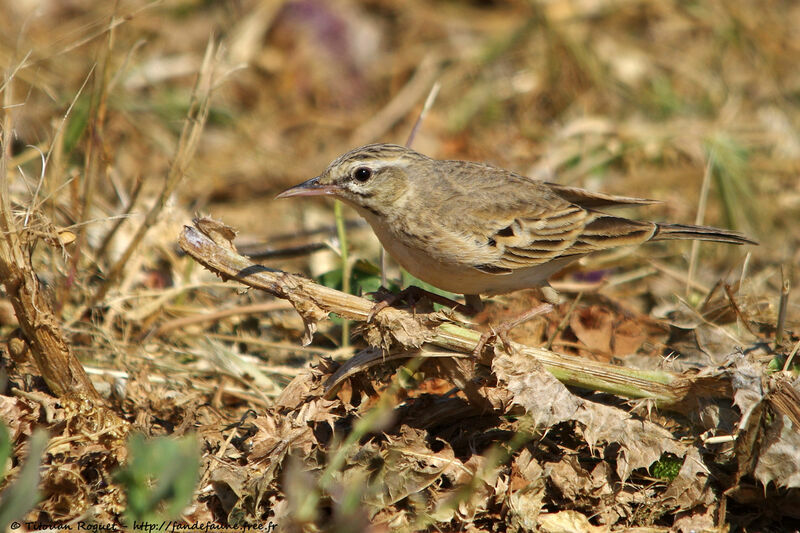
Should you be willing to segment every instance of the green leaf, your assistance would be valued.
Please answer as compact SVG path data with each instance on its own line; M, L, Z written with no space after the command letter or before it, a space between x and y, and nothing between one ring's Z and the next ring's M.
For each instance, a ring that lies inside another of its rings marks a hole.
M198 480L199 456L195 436L188 436L178 439L166 437L160 437L148 440L140 433L131 437L128 443L129 463L117 473L116 478L125 488L128 504L125 516L129 522L151 522L169 520L178 517L184 508L190 504Z
M403 286L406 287L413 285L432 293L438 294L451 299L457 298L457 294L439 289L436 287L417 278L404 270L403 271Z
M66 154L70 154L77 146L84 134L87 128L89 119L91 104L91 97L87 94L82 94L75 103L68 119L63 138L63 149Z
M682 466L683 461L681 459L670 454L667 454L658 461L652 464L649 471L653 477L666 481L673 481L678 475Z
M5 489L0 496L0 531L7 531L9 524L13 521L21 519L36 505L40 497L38 486L40 478L39 469L43 455L49 439L47 432L43 430L36 430L31 437L28 457L21 469L19 476L15 482Z
M5 425L0 421L0 484L5 479L6 471L6 467L12 451L12 445L9 431Z
M350 286L352 291L356 294L363 294L376 291L380 288L381 284L380 268L372 263L362 259L358 259L353 265L351 271L351 281ZM343 285L342 283L343 277L341 268L337 268L318 276L317 281L325 286L339 290L342 290ZM399 290L399 288L395 283L390 283L388 289L394 291Z

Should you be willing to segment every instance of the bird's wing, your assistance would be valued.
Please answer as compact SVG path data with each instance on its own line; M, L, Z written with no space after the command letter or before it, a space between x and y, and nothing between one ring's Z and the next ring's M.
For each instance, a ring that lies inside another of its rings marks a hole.
M484 272L501 275L543 264L561 257L577 257L595 251L618 246L641 243L651 238L655 231L655 224L634 221L594 211L594 207L650 203L648 200L591 193L580 189L559 186L528 178L489 166L466 167L469 182L459 183L459 171L464 164L459 164L447 173L449 182L442 185L442 205L451 202L451 207L440 212L443 228L458 228L466 231L451 231L451 239L458 241L459 248L471 250L461 259L471 261L471 266Z
M573 204L566 208L539 218L532 219L520 217L513 223L497 231L491 239L500 253L499 259L489 264L475 265L479 270L499 274L507 274L519 269L530 268L556 259L569 257L576 258L597 251L622 246L640 244L652 238L656 230L656 224L648 222L640 222L585 210Z
M621 196L589 191L584 189L548 182L542 183L549 188L566 201L587 209L611 208L638 205L650 205L662 202L655 200Z

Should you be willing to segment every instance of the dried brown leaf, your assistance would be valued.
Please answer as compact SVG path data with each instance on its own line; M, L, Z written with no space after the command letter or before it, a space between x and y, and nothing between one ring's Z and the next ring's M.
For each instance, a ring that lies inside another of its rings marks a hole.
M359 331L371 346L380 347L388 351L397 343L405 348L419 348L426 342L432 339L435 334L435 328L440 324L448 320L444 313L438 312L410 315L410 314L379 312L372 321L363 325Z
M324 390L323 383L323 379L332 369L336 364L329 360L323 359L318 367L309 368L298 375L285 387L275 402L275 408L282 412L290 412L300 408L306 402L313 398L318 398L322 397Z
M542 479L543 469L541 465L534 459L530 451L525 447L515 457L512 463L511 474L511 488L515 490L523 487Z
M543 466L545 474L559 492L562 498L568 501L574 501L585 495L590 494L594 488L594 482L590 473L583 468L575 455L567 455L561 460L553 462L547 463Z
M499 353L493 360L492 368L499 380L503 381L514 396L514 403L524 408L538 426L549 427L561 422L573 421L578 423L579 431L589 446L594 447L598 442L620 444L620 452L617 458L617 474L621 480L626 480L632 471L638 468L648 467L666 452L683 458L686 452L686 446L675 440L667 430L651 422L634 418L626 412L614 407L593 403L574 396L538 362L531 358L518 354Z
M495 356L492 362L492 369L499 380L505 382L505 387L513 396L512 402L523 407L536 426L551 427L556 424L573 418L582 404L581 400L570 393L566 387L545 370L542 364L533 358L521 356L519 354L511 355L501 352Z
M606 309L596 306L593 306L576 310L570 317L570 327L581 342L588 348L593 351L599 351L607 354L611 353L611 349L613 330L613 315Z
M206 235L210 237L216 244L229 250L236 252L236 248L233 242L237 234L236 229L222 222L209 217L199 217L193 219L193 223Z
M496 481L499 471L495 468L488 469L489 459L485 456L474 454L464 465L464 469L457 471L456 484L461 487L468 487L467 497L460 500L455 515L468 523L472 522L476 516L487 511L491 504L492 496L496 494L495 489Z
M31 436L34 427L39 417L39 404L22 399L9 396L0 395L0 418L7 426L9 430L11 441L14 442L23 437L27 439ZM56 400L48 396L44 396L44 401L47 401L54 405Z
M299 450L303 455L308 455L316 442L312 429L305 420L300 420L293 416L284 416L268 413L257 418L254 423L258 429L256 434L252 438L252 445L248 459L253 462L261 462L267 464L267 470L264 477L272 480L287 453L293 450Z
M727 533L730 529L728 524L717 527L715 516L716 508L701 507L693 512L676 518L670 531L680 533L693 533L697 532L712 533Z
M612 354L618 356L625 356L636 352L648 338L647 330L638 322L632 319L624 319L615 327L612 342Z
M318 322L327 318L329 313L324 310L311 299L295 290L292 290L287 293L287 298L293 305L303 321L304 327L304 333L302 339L302 345L307 346L312 342L314 333L316 332Z
M366 502L378 509L391 505L409 496L424 491L444 475L452 480L456 479L458 473L464 470L464 464L456 458L450 445L441 441L442 449L435 453L427 444L428 432L403 425L398 435L385 435L386 442L379 444L375 441L371 441L353 450L352 454L348 459L348 467L341 474L341 486L363 485L368 478L374 490L364 495ZM374 472L376 465L380 465L380 471Z
M743 416L745 416L762 402L765 394L763 383L764 377L764 367L744 357L739 356L734 359L734 367L731 371L730 379L734 391L733 402L740 410Z
M91 504L89 489L90 485L81 477L81 467L76 463L64 463L50 468L42 479L42 490L43 502L40 507L57 521L66 518L85 512Z
M602 533L611 531L608 526L593 526L585 515L577 512L568 510L555 513L547 513L539 515L539 530L544 533Z
M663 495L663 501L682 510L690 510L699 506L716 509L717 497L714 493L709 483L710 472L696 448L688 448L681 468L677 476L669 485Z
M210 470L208 478L220 503L226 513L230 513L231 509L241 500L244 494L245 481L249 478L249 474L254 471L251 467L243 467L228 463L221 463L218 461L212 461L210 465Z
M540 482L528 484L526 487L513 491L506 500L511 517L512 524L525 530L534 530L539 522L539 518L546 494L544 478L540 478Z
M787 415L779 415L767 429L760 448L754 471L755 477L765 485L774 482L778 487L793 488L800 488L800 430Z
M725 360L728 356L736 351L744 342L734 337L723 327L707 323L702 323L694 329L698 347L708 356L709 361L713 364L719 364Z

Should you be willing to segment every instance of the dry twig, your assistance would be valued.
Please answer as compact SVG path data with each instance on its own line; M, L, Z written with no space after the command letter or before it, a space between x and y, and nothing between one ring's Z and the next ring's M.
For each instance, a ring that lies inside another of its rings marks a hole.
M61 397L74 395L83 398L100 401L100 397L77 359L72 352L54 314L51 302L46 298L32 265L30 249L32 245L30 232L21 230L14 220L9 190L7 163L9 159L13 137L13 124L10 110L12 106L12 80L6 80L4 91L4 118L2 126L2 152L0 156L0 278L13 307L23 334L44 380L54 395Z

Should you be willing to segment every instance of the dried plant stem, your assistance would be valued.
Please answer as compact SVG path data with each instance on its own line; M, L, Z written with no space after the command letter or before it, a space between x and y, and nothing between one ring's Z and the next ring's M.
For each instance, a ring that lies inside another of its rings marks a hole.
M111 228L104 237L102 242L95 253L96 260L101 261L104 259L110 244L116 234L128 217L126 215L132 212L134 206L141 192L144 181L142 176L138 175L135 181L127 203L123 208L121 212L122 216L117 219Z
M407 83L386 106L375 114L372 119L363 124L354 131L349 140L349 145L360 146L379 138L406 115L409 111L429 89L439 75L441 61L434 53L424 57L411 78Z
M350 279L351 273L349 258L347 233L344 221L343 211L341 202L336 201L334 205L334 211L336 223L337 233L339 241L341 266L342 274L342 290L347 294L351 293ZM342 322L342 335L341 346L345 347L349 346L350 334L350 321L345 318Z
M197 315L183 317L171 320L161 325L152 335L156 337L168 333L173 330L201 323L218 321L228 317L245 315L266 313L278 310L292 309L287 302L273 302L241 306L237 306L232 308L213 311Z
M14 309L19 325L43 378L54 395L61 397L76 395L81 398L102 401L80 363L71 351L55 316L51 305L42 290L31 263L30 243L14 221L9 192L7 163L10 158L11 143L13 139L12 108L12 83L9 78L4 85L4 113L2 125L2 151L0 155L0 278Z
M210 104L210 96L214 81L214 72L213 61L215 46L211 40L207 46L203 62L193 92L186 120L179 141L175 157L161 192L155 203L148 212L126 249L106 275L104 281L88 302L87 307L91 307L102 299L120 276L126 264L149 229L154 225L171 195L186 173L196 149L209 112ZM79 319L87 308L83 308L73 319Z
M556 338L567 326L573 313L583 296L584 292L579 292L573 300L564 316L557 326L554 332L552 333L545 346L548 350L551 348Z
M790 279L786 274L783 268L781 268L782 286L779 300L778 311L778 315L776 327L776 332L774 344L775 348L778 349L783 341L783 336L785 328L787 316L787 312L791 287Z
M226 227L214 221L204 219L195 222L195 227L186 226L179 239L180 247L207 268L227 279L232 279L290 301L306 320L323 317L328 313L335 313L343 318L364 322L370 315L374 302L317 284L306 278L252 264L250 260L238 254L227 239L233 232L229 230L207 231L211 226ZM593 390L608 392L631 398L648 398L663 406L682 411L696 395L730 398L729 387L721 380L706 380L692 376L685 377L668 372L637 370L588 360L583 358L559 354L546 349L511 343L511 349L538 359L557 378L566 384ZM464 354L471 354L482 336L479 332L448 322L437 322L435 318L425 321L426 315L414 315L402 309L387 306L374 319L378 326L387 329L409 325L429 327L425 339L429 344Z
M110 26L107 35L107 45L99 47L99 57L97 61L98 68L94 72L94 88L90 95L90 114L87 121L86 132L87 141L81 185L81 201L78 207L78 219L83 223L91 218L98 178L104 167L103 161L107 159L103 143L107 109L107 103L110 75L110 63L114 42L115 26ZM81 261L85 254L84 249L88 243L88 224L83 224L78 227L78 232L75 244L75 251L71 254L70 263L70 274L64 284L60 287L59 302L67 299L67 294L73 287L73 282L81 266ZM112 11L116 12L116 6Z
M695 222L696 225L702 225L704 221L708 198L712 170L714 162L714 154L713 149L709 154L701 188L700 197ZM686 296L688 297L692 288L692 281L696 272L700 241L696 240L692 242L686 286Z
M788 356L782 368L784 372L788 371L792 364L794 358L800 348L800 341L798 341Z
M435 101L441 87L441 83L437 81L432 87L428 95L420 113L408 136L405 146L410 148L413 143L415 136L427 114Z
M410 148L421 125L435 101L441 87L441 83L437 81L433 85L413 126L406 141L405 146ZM387 266L387 256L385 248L381 245L380 256L381 278L381 286L387 287L387 278L386 274Z

